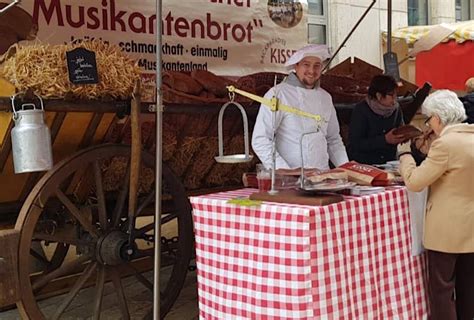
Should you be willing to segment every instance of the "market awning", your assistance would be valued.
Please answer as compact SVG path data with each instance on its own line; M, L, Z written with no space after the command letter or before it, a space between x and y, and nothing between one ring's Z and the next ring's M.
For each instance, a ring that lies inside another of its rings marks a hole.
M397 30L392 32L392 37L396 38L403 39L410 45L412 45L418 40L429 33L431 29L437 25L429 25L427 26L413 26L401 28ZM448 41L452 39L459 43L461 43L467 40L474 40L474 20L465 21L456 23L445 24L455 30L451 35L447 37L444 41ZM385 40L387 36L387 33L386 32L382 33Z
M416 84L420 86L429 81L434 89L448 89L460 91L464 91L466 80L474 76L474 34L474 20L449 24L425 26L414 26L402 28L397 30L392 33L392 38L404 39L409 46L414 46L414 48L408 52L409 56L416 56L416 67L415 72ZM439 30L433 30L439 26L446 26L454 31L441 42L436 45L437 41L430 41L429 38L433 38L433 34L439 34ZM385 41L387 37L385 31L383 35ZM426 37L416 44L422 37ZM431 30L434 32L428 36Z
M466 41L463 43L457 43L453 40L448 42L439 44L429 51L419 53L416 58L416 84L420 85L426 82L430 82L434 89L448 89L460 91L465 90L465 84L466 80L474 76L474 41Z

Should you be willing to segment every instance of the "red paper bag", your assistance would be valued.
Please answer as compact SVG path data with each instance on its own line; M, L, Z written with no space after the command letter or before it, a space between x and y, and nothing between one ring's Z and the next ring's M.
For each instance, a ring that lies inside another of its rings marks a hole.
M365 164L361 164L354 161L350 161L340 166L339 168L345 170L349 177L349 181L355 182L360 185L378 185L378 186L390 184L390 175L385 171L370 165Z

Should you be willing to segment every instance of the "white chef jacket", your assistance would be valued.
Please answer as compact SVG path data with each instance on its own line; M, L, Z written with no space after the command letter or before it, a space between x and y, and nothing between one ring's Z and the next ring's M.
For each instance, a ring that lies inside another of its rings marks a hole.
M275 95L281 103L317 115L321 115L325 121L321 123L319 132L305 136L303 140L303 163L301 162L300 141L302 134L317 130L316 120L283 111L275 111L276 145L276 168L292 169L303 166L307 168L317 168L323 170L329 169L329 159L336 167L348 161L347 153L339 133L339 125L330 94L319 86L314 89L308 89L284 82L272 88L265 94L265 98L270 99ZM273 129L272 120L273 114L267 106L261 105L256 121L252 138L252 146L255 153L266 167L271 167L272 161L272 143Z

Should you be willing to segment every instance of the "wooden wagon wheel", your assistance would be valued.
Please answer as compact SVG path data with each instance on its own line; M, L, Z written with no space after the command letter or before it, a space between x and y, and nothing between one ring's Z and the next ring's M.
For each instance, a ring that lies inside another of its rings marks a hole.
M18 305L20 312L25 319L57 319L68 316L78 307L91 309L80 312L83 317L125 319L146 314L152 306L153 275L149 271L153 266L154 223L151 217L154 213L154 158L148 154L142 154L142 173L137 205L138 216L133 229L133 243L129 243L128 228L128 183L130 168L130 148L123 145L100 145L83 150L59 163L40 180L31 192L21 210L16 227L20 231L19 262L18 268L21 300ZM182 288L193 249L193 236L191 208L182 185L174 176L167 166L163 164L162 245L160 286L162 316L166 315ZM64 292L52 306L42 303L39 299L59 290ZM32 274L31 264L39 260L46 267L42 270ZM31 248L38 247L38 242L46 253L42 256ZM90 297L91 301L84 303L84 297ZM131 283L138 283L142 285L139 289Z

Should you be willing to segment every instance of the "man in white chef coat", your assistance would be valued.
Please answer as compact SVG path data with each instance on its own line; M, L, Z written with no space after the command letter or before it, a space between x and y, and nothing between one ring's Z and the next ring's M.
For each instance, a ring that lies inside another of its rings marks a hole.
M319 126L319 132L305 136L303 140L303 167L308 168L316 168L322 170L329 170L329 160L336 167L348 161L347 154L339 132L339 125L332 99L329 93L320 87L320 79L324 61L330 57L327 45L308 45L297 51L292 55L285 65L289 70L293 70L285 80L271 89L265 94L265 98L270 99L274 96L278 98L280 103L297 108L305 112L320 116L324 119ZM273 124L272 112L267 106L261 105L257 118L252 137L252 145L253 149L265 167L271 167L272 161L272 139L275 129L276 149L276 169L292 169L301 167L300 140L303 134L318 130L318 124L314 119L283 111L276 111L275 116L275 123Z

